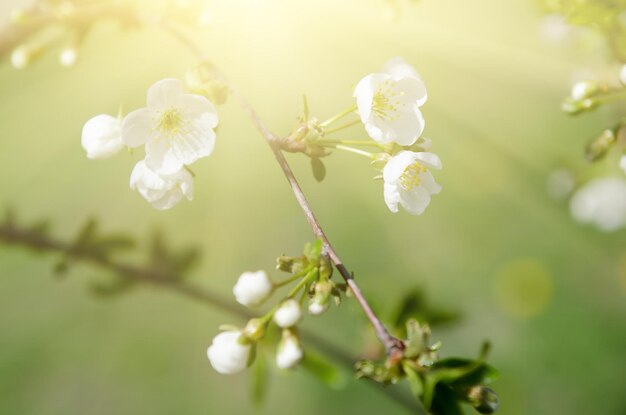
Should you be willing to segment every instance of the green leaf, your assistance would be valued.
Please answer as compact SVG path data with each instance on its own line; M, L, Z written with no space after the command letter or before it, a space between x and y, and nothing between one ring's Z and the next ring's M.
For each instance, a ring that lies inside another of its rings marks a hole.
M301 363L301 366L318 379L331 388L336 389L340 389L344 387L346 383L346 377L343 372L342 372L331 363L321 356L307 351L304 356L304 358Z
M253 404L258 408L264 404L268 389L268 369L266 360L262 353L259 353L253 366L251 381L251 395Z
M319 157L312 157L311 160L311 165L313 173L314 178L319 182L323 181L326 175L326 170L325 166Z
M444 386L439 385L435 390L435 394L432 405L430 409L433 415L463 415L463 412L457 397L452 390Z
M403 364L403 369L405 373L411 389L412 393L416 399L421 400L424 389L422 381L417 372L407 364Z

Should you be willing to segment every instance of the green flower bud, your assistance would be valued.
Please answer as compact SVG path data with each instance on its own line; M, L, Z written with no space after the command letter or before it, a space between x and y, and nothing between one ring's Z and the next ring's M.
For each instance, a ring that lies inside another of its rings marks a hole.
M491 389L482 385L478 385L471 388L468 392L467 398L472 406L481 414L491 414L497 411L499 404L499 399L496 393Z
M246 326L243 331L245 338L253 342L257 342L264 337L266 330L266 323L262 319L254 318L249 320Z
M291 273L293 272L294 258L288 256L282 255L277 258L277 262L276 267L279 270L284 272Z
M607 153L615 142L616 138L614 131L610 129L605 130L599 135L591 140L587 145L585 149L585 157L589 162L593 162L602 159Z

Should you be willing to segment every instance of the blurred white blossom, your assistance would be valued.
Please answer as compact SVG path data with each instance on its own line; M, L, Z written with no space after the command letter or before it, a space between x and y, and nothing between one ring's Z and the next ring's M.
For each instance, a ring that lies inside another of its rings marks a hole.
M137 147L145 144L146 154L146 165L159 174L171 174L177 172L183 167L211 154L215 143L215 133L213 129L218 125L218 118L216 109L208 99L202 96L184 93L182 83L175 79L164 79L151 86L147 95L147 107L136 110L128 114L125 118L122 125L122 140L130 147Z
M441 186L437 184L428 168L442 169L442 164L439 158L434 153L402 151L394 156L388 161L383 170L384 188L384 199L389 209L396 214L399 203L409 214L418 215L422 213L428 205L432 195L440 192Z
M622 155L620 158L619 165L619 166L625 174L626 172L626 155Z
M131 174L130 183L131 189L136 190L155 208L161 210L169 209L178 203L185 197L189 200L193 200L193 179L190 173L184 168L170 175L159 175L147 166L146 162L142 160L136 164Z
M354 95L356 99L358 112L368 134L371 138L380 143L396 142L401 145L412 145L423 132L425 122L419 108L427 100L427 92L424 84L415 70L400 58L396 58L385 64L385 72L369 74L360 81L355 88Z
M100 159L107 158L119 152L124 146L121 137L121 122L119 118L104 114L100 114L87 121L84 126L82 131L81 142L82 146L86 152L89 159Z
M246 369L250 355L251 345L246 343L240 331L226 331L217 335L213 340L212 344L207 350L207 356L211 364L216 371L223 374L236 374Z
M602 178L593 180L581 188L575 193L570 202L570 211L575 220L584 224L591 224L603 231L608 232L615 231L626 226L626 179L614 177Z
M246 272L242 273L233 289L233 293L236 299L236 301L245 306L251 307L258 306L268 298L273 289L273 285L265 271L261 270L254 272Z

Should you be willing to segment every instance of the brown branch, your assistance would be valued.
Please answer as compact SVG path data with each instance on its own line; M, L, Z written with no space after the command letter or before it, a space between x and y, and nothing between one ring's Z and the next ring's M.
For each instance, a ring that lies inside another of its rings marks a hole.
M47 236L40 231L23 228L11 223L0 224L0 241L16 246L20 246L34 251L61 254L76 261L80 261L94 265L107 270L131 283L140 283L149 285L175 293L203 304L226 312L243 319L253 318L254 314L232 302L224 300L220 295L176 278L166 278L153 269L114 261L109 258L97 255L81 249L61 240ZM302 329L300 333L305 341L311 344L314 348L327 355L347 368L352 370L355 358L350 354L319 336ZM381 389L379 384L370 383L400 404L413 412L421 409L413 399L397 389Z
M370 306L353 277L339 257L322 228L304 194L281 149L281 139L271 131L245 97L232 85L224 74L220 72L214 64L210 64L215 75L230 88L232 94L251 120L270 147L276 160L280 166L294 194L310 225L315 236L323 241L324 250L351 290L367 318L373 327L378 338L384 346L389 357L393 360L401 358L404 348L404 343L390 334L383 323ZM200 61L209 63L210 61L196 44L183 32L175 26L165 22L159 22L159 25L190 50Z

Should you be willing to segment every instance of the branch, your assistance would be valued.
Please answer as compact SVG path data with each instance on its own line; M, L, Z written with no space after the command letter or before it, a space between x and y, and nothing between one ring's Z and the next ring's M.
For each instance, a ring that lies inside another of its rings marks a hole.
M281 139L271 131L245 97L232 85L224 74L220 72L215 65L211 63L212 70L216 76L230 88L232 94L270 147L276 160L280 166L315 236L323 241L324 250L350 289L375 331L378 338L384 346L388 356L393 360L400 358L405 347L403 342L391 335L383 323L373 310L351 274L343 263L330 242L314 213L292 170L281 149ZM161 21L159 25L186 47L202 62L211 62L196 44L180 30L175 26Z
M131 283L141 283L169 291L244 319L249 319L255 316L250 311L230 301L226 301L219 295L213 292L183 281L179 278L165 277L156 270L147 266L142 267L115 261L107 257L82 249L74 244L62 240L47 236L39 230L20 227L9 221L0 225L0 241L16 246L20 246L36 252L58 253L74 260L92 264L108 271ZM315 334L302 329L301 334L303 338L321 352L328 355L348 369L352 371L355 359L352 355ZM377 383L369 382L392 399L414 413L421 409L417 402L399 390L387 388L383 389Z

